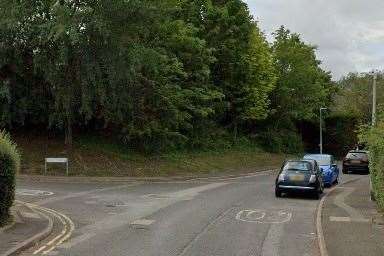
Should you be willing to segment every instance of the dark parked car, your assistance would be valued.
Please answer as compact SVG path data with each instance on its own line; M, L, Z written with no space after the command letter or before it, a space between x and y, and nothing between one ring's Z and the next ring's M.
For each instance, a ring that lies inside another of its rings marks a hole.
M315 160L287 160L283 165L276 179L275 186L275 193L276 197L281 197L282 193L290 192L293 191L298 192L311 193L317 200L324 189L324 185L322 177L321 169Z
M343 160L343 168L342 172L345 174L346 173L355 172L359 172L369 173L369 164L368 151L358 150L351 150L353 151L349 151L345 158Z

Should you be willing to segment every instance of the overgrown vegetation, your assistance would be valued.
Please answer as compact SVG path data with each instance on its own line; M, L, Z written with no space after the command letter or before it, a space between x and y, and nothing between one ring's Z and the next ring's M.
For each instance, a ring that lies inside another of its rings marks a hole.
M234 148L246 141L254 145L258 142L273 151L292 152L302 150L301 139L295 126L299 120L317 121L317 108L327 106L335 88L329 73L321 69L315 54L316 48L305 43L300 36L283 27L276 31L274 42L269 43L250 14L247 5L240 0L174 0L154 1L150 0L80 1L55 0L21 1L3 0L0 5L0 125L11 130L36 128L65 134L66 151L71 152L73 137L90 132L107 137L113 137L136 151L160 154L188 150L215 150L223 145Z
M360 141L366 144L369 151L370 165L370 171L374 195L377 201L379 207L384 211L384 122L382 118L375 127L363 126L361 128L360 137Z
M10 217L10 208L13 204L15 193L15 176L19 169L20 165L20 156L17 150L16 146L11 140L8 134L3 131L0 131L0 226L6 224Z
M98 136L87 136L83 135L74 139L74 146L70 158L70 175L83 176L123 176L142 177L161 176L165 177L170 176L196 176L215 175L238 174L252 172L259 170L278 167L287 156L284 154L279 154L267 153L248 142L244 141L236 147L222 147L214 150L198 150L194 151L188 150L164 153L157 155L144 155L126 147L126 146L107 139L102 139ZM45 136L39 136L23 132L23 136L16 136L15 138L18 145L23 153L23 161L22 174L41 174L44 167L44 156L66 156L63 145L61 140L56 138L48 138ZM66 166L50 164L48 170L48 175L64 175Z

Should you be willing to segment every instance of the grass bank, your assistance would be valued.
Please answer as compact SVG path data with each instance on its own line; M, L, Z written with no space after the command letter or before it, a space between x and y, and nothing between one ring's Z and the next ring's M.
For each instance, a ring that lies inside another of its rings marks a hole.
M287 156L283 154L276 154L264 152L261 149L248 147L228 150L224 150L197 152L183 152L169 153L158 156L150 156L137 153L120 144L109 142L98 137L84 136L76 139L73 149L69 156L66 153L62 140L53 139L49 139L45 137L25 135L23 136L15 134L14 137L23 155L21 174L42 174L44 169L44 157L70 157L70 175L77 176L126 176L139 177L148 176L152 177L157 176L202 175L239 174L254 171L259 169L270 168L280 166L282 162ZM64 175L65 171L63 166L57 165L49 165L49 175Z

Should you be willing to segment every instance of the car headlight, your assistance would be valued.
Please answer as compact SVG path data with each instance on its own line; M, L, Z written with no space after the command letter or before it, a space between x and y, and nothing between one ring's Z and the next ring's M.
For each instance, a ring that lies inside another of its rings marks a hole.
M285 174L280 174L278 177L278 182L284 182L285 180Z
M309 183L315 183L316 181L316 175L311 175L309 181Z

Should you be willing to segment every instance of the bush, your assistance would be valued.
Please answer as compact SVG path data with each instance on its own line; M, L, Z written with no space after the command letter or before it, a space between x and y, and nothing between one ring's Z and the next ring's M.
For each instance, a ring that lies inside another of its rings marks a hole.
M378 205L380 209L384 210L384 122L378 122L377 126L373 128L366 126L360 127L360 134L359 138L361 143L365 143L370 153L369 155L370 161L370 171L374 195L377 201Z
M12 205L14 200L15 190L15 176L19 169L20 165L20 156L17 149L15 144L11 140L9 134L3 131L0 131L0 226L5 224L9 220L10 216L9 210Z
M260 144L267 150L271 152L280 153L290 153L288 154L300 153L304 151L304 148L301 136L297 133L293 131L289 130L285 130L277 131L273 130L269 130L258 135L258 139Z

